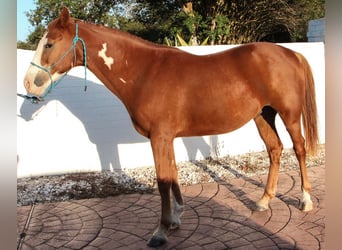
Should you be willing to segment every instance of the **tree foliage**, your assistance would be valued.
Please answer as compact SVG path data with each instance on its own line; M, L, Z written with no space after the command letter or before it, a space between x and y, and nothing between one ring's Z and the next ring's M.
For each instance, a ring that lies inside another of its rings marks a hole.
M301 0L297 1L295 0L291 0L293 1L289 1L291 5L295 11L296 26L295 29L293 36L294 41L305 41L307 40L306 36L308 25L308 21L310 20L322 18L325 16L325 1L323 0Z
M30 11L27 15L31 24L35 26L42 25L46 26L50 22L58 16L63 6L67 6L72 13L74 17L87 21L90 21L98 24L102 24L112 26L115 22L115 17L111 15L111 12L114 8L117 2L112 0L93 0L91 1L73 0L62 1L58 0L35 0L36 9Z
M117 26L117 21L116 16L112 14L119 9L116 8L116 1L110 0L94 0L90 1L78 0L66 0L62 1L58 0L35 0L34 3L36 8L26 13L29 21L32 25L34 27L34 31L29 35L26 42L20 42L21 47L35 47L39 40L42 36L48 24L59 15L61 10L63 6L67 6L74 17L84 20L113 27Z
M185 0L177 2L182 6L183 13L187 15L184 22L187 32L181 33L185 39L194 39L202 42L208 36L211 44L232 44L256 41L288 42L293 41L306 41L307 24L309 20L324 17L324 0L238 0Z
M164 0L160 1L150 0L93 0L89 1L81 0L35 0L36 8L27 13L28 19L35 28L28 38L26 42L20 42L19 46L34 47L43 33L48 23L59 15L62 5L67 6L74 17L99 24L122 29L154 42L161 43L168 42L175 45L178 36L192 44L200 44L207 40L209 44L222 44L243 43L255 41L270 41L277 42L306 41L307 24L309 20L324 17L324 0L193 0Z

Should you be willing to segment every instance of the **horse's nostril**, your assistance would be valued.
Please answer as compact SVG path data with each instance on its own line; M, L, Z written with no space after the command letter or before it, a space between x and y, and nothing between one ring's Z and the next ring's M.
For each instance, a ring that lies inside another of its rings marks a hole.
M30 81L26 79L24 81L24 87L27 89L31 88L30 87Z
M42 86L44 82L42 78L40 77L36 77L34 80L34 84L38 87Z

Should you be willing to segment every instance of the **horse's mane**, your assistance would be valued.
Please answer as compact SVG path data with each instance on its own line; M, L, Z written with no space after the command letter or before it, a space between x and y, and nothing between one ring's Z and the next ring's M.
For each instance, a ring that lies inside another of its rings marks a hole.
M102 24L96 24L91 22L78 19L75 19L75 22L79 23L83 23L91 26L101 30L102 29L114 34L119 34L120 36L121 37L130 41L134 41L140 44L151 47L163 49L176 49L175 47L167 46L168 45L159 44L146 40L138 36L121 29L109 27Z

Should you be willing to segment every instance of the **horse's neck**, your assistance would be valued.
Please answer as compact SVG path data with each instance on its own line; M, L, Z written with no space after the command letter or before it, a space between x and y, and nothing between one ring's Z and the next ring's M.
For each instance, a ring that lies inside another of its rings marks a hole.
M134 90L137 78L140 77L138 72L142 73L148 64L148 60L152 60L151 55L150 57L152 49L139 39L119 31L109 30L109 29L89 24L84 24L83 30L82 30L87 49L88 67L106 86L108 88L124 102L127 95L131 95Z

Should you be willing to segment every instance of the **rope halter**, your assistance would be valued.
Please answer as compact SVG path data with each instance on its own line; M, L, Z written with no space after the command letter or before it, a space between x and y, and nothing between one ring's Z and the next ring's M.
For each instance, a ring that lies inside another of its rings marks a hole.
M51 83L43 95L39 97L17 94L17 96L23 97L23 98L31 100L32 103L36 103L40 101L43 101L46 96L56 87L67 74L68 72L63 73L63 74L60 78L55 81L53 79L51 74L51 70L55 67L72 51L74 52L74 66L76 63L76 48L77 42L79 42L80 41L83 47L84 63L84 91L88 90L87 89L87 74L86 76L87 70L86 72L87 66L87 56L86 45L83 39L78 36L78 24L76 21L76 28L75 37L73 38L72 45L69 49L56 60L56 62L51 65L52 66L46 67L42 66L33 62L31 62L31 66L32 65L47 73L48 73Z

